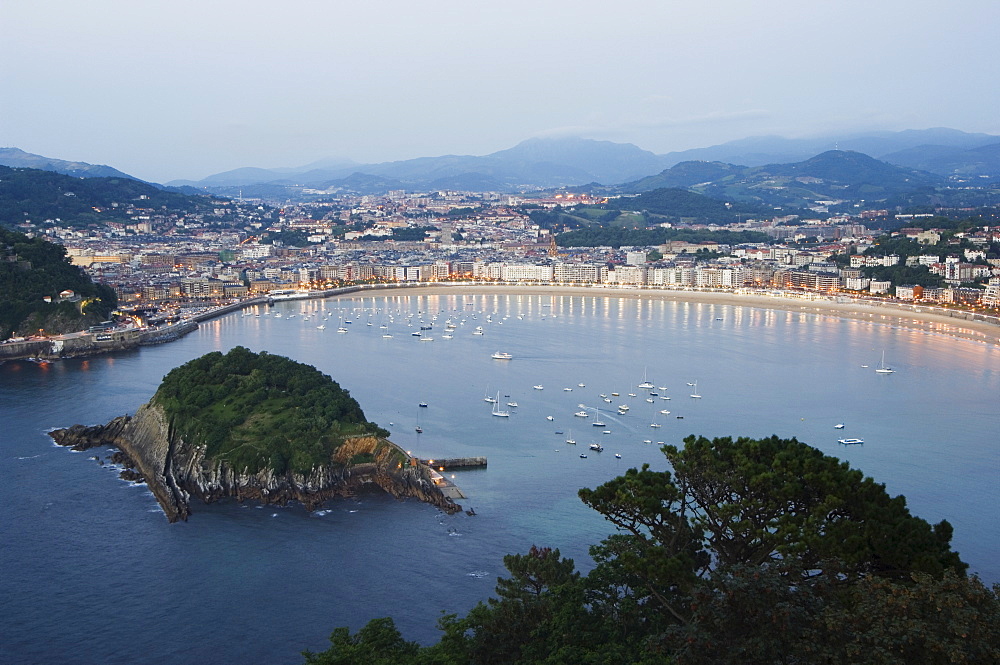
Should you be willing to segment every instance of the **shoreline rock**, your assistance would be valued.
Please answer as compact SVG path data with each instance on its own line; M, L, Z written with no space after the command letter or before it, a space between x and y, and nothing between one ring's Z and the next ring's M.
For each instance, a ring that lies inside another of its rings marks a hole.
M205 449L187 443L174 432L160 407L147 402L132 416L120 416L104 425L88 426L76 425L49 433L57 444L81 451L100 446L116 447L114 462L124 465L129 480L144 479L169 521L187 520L191 513L191 499L196 498L208 504L226 498L280 505L296 501L313 511L329 499L354 496L367 488L377 487L398 499L415 498L451 514L461 511L462 507L445 495L432 479L432 469L414 460L402 465L398 459L409 459L405 452L390 441L370 436L348 439L336 452L330 464L314 468L307 474L288 472L276 475L270 468L255 473L235 470L223 461L205 459ZM362 454L373 461L351 465L350 460Z

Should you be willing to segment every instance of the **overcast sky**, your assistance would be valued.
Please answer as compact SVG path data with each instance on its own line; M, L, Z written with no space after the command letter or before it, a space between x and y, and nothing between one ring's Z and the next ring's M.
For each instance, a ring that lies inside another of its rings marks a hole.
M851 131L939 127L1000 134L1000 3L995 0L810 0L687 0L509 0L486 3L473 0L162 1L0 0L0 145L56 158L107 164L147 180L195 179L241 166L297 166L333 156L365 162L450 154L487 154L535 136L578 136L632 143L657 153L705 146L754 135L808 136Z

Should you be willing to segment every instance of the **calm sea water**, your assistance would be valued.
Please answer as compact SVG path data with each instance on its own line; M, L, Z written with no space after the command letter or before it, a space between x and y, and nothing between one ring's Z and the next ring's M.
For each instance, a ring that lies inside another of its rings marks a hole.
M435 621L441 612L463 613L491 594L505 553L524 552L533 544L556 547L588 569L587 547L610 533L610 526L575 498L579 487L593 487L643 462L665 469L657 442L678 443L686 434L795 437L848 461L907 499L912 512L932 522L947 519L955 526L954 546L986 582L1000 581L998 511L1000 468L1000 349L926 333L802 312L583 296L456 294L437 296L396 296L284 303L210 321L179 342L111 356L39 365L11 361L0 367L0 663L298 663L301 649L324 649L331 629L391 614L408 639L436 640ZM116 472L82 454L55 447L45 433L49 428L106 422L147 402L167 370L200 355L240 344L315 365L351 392L371 419L392 430L394 441L422 456L487 456L489 469L453 473L477 516L446 516L426 505L371 495L329 504L326 511L224 504L196 506L189 523L169 525L146 488L118 481ZM514 415L494 418L484 396L499 393ZM637 385L645 375L669 398L649 402ZM865 445L846 447L836 442L845 435L865 438ZM883 353L895 374L873 372ZM422 318L432 343L414 337ZM446 318L462 324L445 340ZM508 362L489 358L497 349L514 355ZM585 450L592 441L604 445L603 454ZM618 404L630 405L626 416L613 411ZM593 416L574 418L583 404ZM599 415L606 427L589 424Z

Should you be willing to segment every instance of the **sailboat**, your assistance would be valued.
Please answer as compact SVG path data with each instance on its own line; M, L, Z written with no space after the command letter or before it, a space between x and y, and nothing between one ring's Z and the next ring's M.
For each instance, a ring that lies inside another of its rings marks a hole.
M500 393L498 392L493 404L492 415L499 417L510 417L510 412L506 410L501 410L499 402Z
M644 370L643 379L641 383L637 385L638 388L645 389L651 389L655 387L653 383L648 380L646 368Z
M889 367L885 363L885 351L883 350L881 359L878 366L875 371L877 373L881 373L886 374L895 372Z
M692 398L699 398L703 397L698 393L697 385L697 381L696 380L693 384L694 388L694 392L688 396Z
M596 419L591 424L596 427L604 427L607 425L602 421L600 419L600 412L599 407L596 411Z
M573 439L571 429L566 440L564 441L568 444L575 445L577 440Z

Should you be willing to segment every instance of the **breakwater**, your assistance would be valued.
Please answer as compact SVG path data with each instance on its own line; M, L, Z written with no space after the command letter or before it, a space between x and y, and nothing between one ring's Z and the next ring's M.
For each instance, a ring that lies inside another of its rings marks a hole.
M440 471L462 469L483 468L487 467L487 457L465 457L463 458L429 459L419 459L420 463Z

